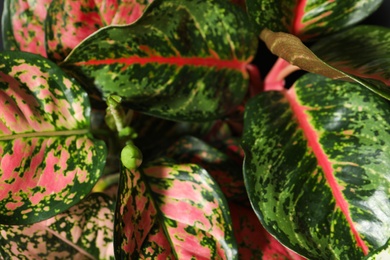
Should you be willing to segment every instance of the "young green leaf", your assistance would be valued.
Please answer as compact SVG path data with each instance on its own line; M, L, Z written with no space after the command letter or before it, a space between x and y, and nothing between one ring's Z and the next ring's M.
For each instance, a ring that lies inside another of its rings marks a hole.
M89 131L90 106L86 93L59 68L53 63L38 55L19 52L3 52L0 56L0 199L0 223L7 224L29 224L51 217L67 209L82 199L92 188L100 176L105 162L106 151L104 143L93 138Z
M96 92L95 86L106 99L110 94L121 95L123 103L131 108L169 119L194 121L215 119L225 114L241 102L247 90L249 77L246 68L256 52L257 38L252 34L246 14L238 7L225 0L208 1L174 0L159 0L153 2L138 21L128 26L110 26L100 30L77 46L66 59L63 66L88 85L91 92Z
M122 167L116 218L115 247L117 259L129 258L172 259L189 259L193 258L206 259L236 259L236 247L227 203L218 187L204 169L192 164L177 164L164 160L160 160L136 170L132 170Z
M3 259L102 259L114 259L113 235L115 203L108 197L103 194L94 193L88 196L86 199L75 205L66 211L47 220L30 225L8 225L0 224L0 257Z
M365 18L375 11L381 4L383 0L348 0L338 1L298 0L294 1L288 0L281 0L277 1L271 0L247 0L247 10L253 21L260 31L265 28L278 32L285 32L293 34L303 40L314 38L336 32L357 23Z
M388 28L369 26L361 26L346 31L336 35L320 41L313 48L314 52L307 47L294 35L281 32L276 33L266 29L262 31L260 36L272 53L297 66L304 70L334 79L340 79L358 83L387 99L390 99L390 95L389 76L385 69L388 63L389 52L388 47L390 43L390 32ZM335 48L327 48L332 45ZM367 57L361 53L367 53ZM345 35L351 38L344 38ZM372 34L367 32L372 30ZM318 53L320 57L316 55Z
M84 0L80 1L68 0L56 0L51 3L45 22L45 31L47 52L50 59L59 61L64 59L76 45L100 28L112 24L128 24L133 22L139 18L150 1L146 0L136 1L137 0L125 1L112 0L98 1Z
M389 180L390 164L390 142L390 109L388 101L354 83L333 80L314 74L307 74L295 83L290 90L282 92L265 92L248 102L245 119L243 146L245 152L244 177L250 199L257 214L266 229L285 245L308 258L319 259L360 259L371 250L383 245L387 240L390 233L390 184Z

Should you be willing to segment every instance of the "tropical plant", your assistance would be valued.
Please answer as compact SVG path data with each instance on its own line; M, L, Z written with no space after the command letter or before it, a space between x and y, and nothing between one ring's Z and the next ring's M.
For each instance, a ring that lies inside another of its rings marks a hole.
M383 259L390 255L390 69L390 28L359 24L382 4L382 0L305 1L293 0L255 0L237 1L215 0L153 0L102 1L84 0L5 0L2 21L3 43L5 50L0 55L0 254L3 259L328 259ZM263 42L278 58L263 79L257 66L262 63L258 43ZM295 77L291 86L285 81L292 72Z

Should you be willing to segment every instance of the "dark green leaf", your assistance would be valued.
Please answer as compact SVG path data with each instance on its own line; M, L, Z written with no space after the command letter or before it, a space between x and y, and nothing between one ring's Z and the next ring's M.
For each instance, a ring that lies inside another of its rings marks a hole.
M357 84L332 80L313 74L308 74L297 82L290 90L282 92L265 92L248 103L245 118L243 145L246 155L244 167L244 177L250 199L254 208L265 228L286 246L309 258L316 259L360 259L371 250L383 245L389 239L390 229L390 144L390 104L385 100Z
M225 0L208 1L174 0L157 0L151 4L142 17L136 23L126 26L110 26L100 30L76 47L67 58L63 66L88 85L91 92L96 92L93 85L101 92L104 98L111 94L119 95L126 106L157 116L176 120L203 121L221 117L241 102L247 90L249 77L245 67L255 55L257 43L255 35L251 33L246 14L238 7Z
M264 27L276 32L285 32L293 34L304 40L325 35L339 31L347 27L357 23L365 18L376 10L382 2L382 0L345 0L341 1L317 0L281 0L277 1L273 0L247 0L247 10L253 21L261 31Z
M389 33L389 29L378 27L363 26L355 28L330 38L332 42L323 39L315 48L315 54L307 47L294 35L280 32L276 33L266 29L262 31L260 37L267 45L271 52L287 61L293 65L297 66L306 71L318 74L334 79L340 79L358 83L364 86L385 98L390 99L389 75L383 66L387 66L388 60L388 47L390 43L387 39ZM339 43L333 40L338 40L344 36L341 35L348 35L355 39L362 38L359 47L354 47L356 42L345 40ZM361 33L356 34L359 36L352 36L354 31L362 31L369 30L369 27L376 32L365 35ZM330 45L335 47L331 50L326 47L325 51L319 48L326 45ZM365 56L360 54L366 51L370 52L371 56L363 57ZM317 51L325 59L323 60L316 55ZM350 55L355 55L354 59ZM344 51L338 51L338 48ZM337 54L341 56L336 58Z
M351 79L356 81L384 97L390 100L390 28L375 26L364 25L350 29L338 34L324 38L311 47L312 51L321 59L332 67L349 75Z

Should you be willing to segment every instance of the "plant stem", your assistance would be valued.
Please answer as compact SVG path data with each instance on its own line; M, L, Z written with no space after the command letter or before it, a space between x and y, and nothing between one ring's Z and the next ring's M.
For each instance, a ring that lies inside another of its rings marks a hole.
M97 182L92 190L92 192L102 192L108 188L110 186L119 182L119 173L115 173L117 174L113 174L100 178L98 182Z
M300 68L294 65L292 65L283 59L279 57L273 66L268 74L265 78L264 83L264 91L281 91L284 89L285 85L285 78L292 73L300 69Z

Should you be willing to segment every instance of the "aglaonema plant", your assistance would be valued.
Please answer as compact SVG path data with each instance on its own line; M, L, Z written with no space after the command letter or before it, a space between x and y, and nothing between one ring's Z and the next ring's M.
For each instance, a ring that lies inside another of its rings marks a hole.
M390 102L390 28L358 24L382 5L380 0L315 1L281 0L212 1L176 0L135 1L5 0L2 21L3 44L5 49L0 55L0 253L3 259L378 259L390 258ZM261 77L254 56L263 57L258 51L259 39L278 57L270 70ZM286 84L286 77L297 70L306 71L290 86Z

